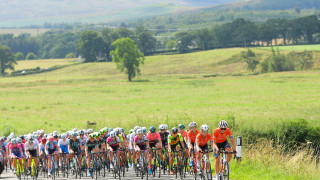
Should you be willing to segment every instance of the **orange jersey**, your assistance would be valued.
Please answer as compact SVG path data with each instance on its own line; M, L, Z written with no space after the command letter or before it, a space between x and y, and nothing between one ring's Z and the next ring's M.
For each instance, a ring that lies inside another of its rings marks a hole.
M210 133L207 133L207 134L204 139L203 136L200 132L196 137L196 142L199 143L200 146L205 146L208 142L209 141L213 141L213 139Z
M227 136L229 136L229 138L232 138L233 137L232 134L231 130L228 128L227 127L226 131L222 134L219 128L218 128L214 130L213 133L213 139L218 143L222 143L226 141L227 140Z
M192 143L195 143L196 139L196 136L200 133L197 129L195 134L192 133L192 131L189 131L187 134L187 139L189 140L190 139Z

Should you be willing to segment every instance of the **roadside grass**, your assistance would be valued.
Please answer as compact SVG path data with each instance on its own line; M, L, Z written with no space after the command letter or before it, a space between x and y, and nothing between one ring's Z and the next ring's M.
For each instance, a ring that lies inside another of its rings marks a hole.
M289 152L284 151L283 147L279 146L275 148L272 141L268 141L265 139L259 139L259 142L256 144L245 145L243 148L243 156L242 161L238 163L235 161L231 161L231 179L243 180L264 179L268 180L271 179L286 179L290 180L301 179L319 179L320 175L320 169L317 163L316 156L313 156L312 152L305 149L296 150Z
M73 63L75 59L71 58L69 59L50 59L32 60L27 60L17 61L18 64L15 66L15 70L32 69L38 67L39 67L42 69L48 68L59 65L64 65L68 64Z

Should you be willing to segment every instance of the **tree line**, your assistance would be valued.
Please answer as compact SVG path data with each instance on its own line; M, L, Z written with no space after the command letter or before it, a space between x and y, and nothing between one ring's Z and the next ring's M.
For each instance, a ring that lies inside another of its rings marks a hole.
M64 58L68 55L71 57L78 56L84 50L78 47L81 47L82 39L86 36L89 38L96 38L95 44L91 44L94 48L93 54L95 57L90 58L87 62L95 61L98 58L104 58L111 61L109 53L112 49L111 44L118 39L128 37L134 40L139 50L145 54L150 54L160 49L164 49L181 53L189 52L193 49L206 50L222 47L270 45L273 42L278 44L280 39L282 44L291 44L308 43L310 44L320 42L320 22L318 16L314 15L291 19L270 19L263 23L256 23L242 18L236 19L231 22L213 26L212 28L207 28L190 31L180 31L172 32L165 40L158 38L156 32L151 31L143 26L137 26L134 30L121 27L116 29L104 28L100 30L95 30L78 32L63 30L52 30L36 37L29 34L22 34L18 36L11 34L4 34L0 35L0 44L8 46L15 54L19 52L18 60L25 59L28 54L32 53L38 58ZM34 56L29 57L34 58Z

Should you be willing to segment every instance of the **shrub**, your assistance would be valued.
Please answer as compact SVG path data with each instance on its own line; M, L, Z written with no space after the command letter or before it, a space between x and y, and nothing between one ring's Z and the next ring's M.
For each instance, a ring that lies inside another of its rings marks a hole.
M24 54L21 52L19 52L15 54L15 59L18 60L25 60Z
M28 53L26 57L27 60L32 60L37 59L37 56L33 53Z
M66 55L65 58L75 58L77 57L73 54L75 53L70 53Z

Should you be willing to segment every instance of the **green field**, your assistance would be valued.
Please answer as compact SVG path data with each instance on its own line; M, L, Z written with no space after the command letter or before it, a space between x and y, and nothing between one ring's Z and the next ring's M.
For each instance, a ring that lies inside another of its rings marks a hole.
M60 132L69 130L73 128L86 128L86 121L97 122L95 128L123 126L126 131L136 125L145 126L157 125L165 122L171 127L181 123L187 124L191 121L195 121L199 124L208 124L213 131L220 119L226 119L232 124L231 118L235 116L237 128L234 132L235 136L241 135L244 129L265 132L277 129L281 123L299 119L305 119L314 126L320 127L320 92L320 71L303 71L249 75L245 62L236 62L230 63L229 58L240 53L245 49L233 48L179 55L146 57L145 64L141 67L142 75L129 83L125 74L118 71L114 63L95 63L79 64L43 74L38 74L16 77L0 78L0 120L3 127L12 127L19 133L25 133L40 129L45 129L47 133L56 129ZM255 163L256 159L250 159L248 151L246 159L240 168L235 163L231 166L238 172L233 172L234 179L268 179L272 178L281 179L294 179L302 176L295 176L287 165L280 166L281 170L274 171L278 166L273 167L270 162L276 163L277 159ZM50 61L43 61L41 66L49 66ZM259 169L259 173L252 171L251 165ZM215 77L204 77L204 75L221 74ZM266 52L263 50L255 50L259 52ZM313 174L311 179L319 174ZM20 69L22 64L17 65ZM65 63L66 59L60 62ZM236 77L229 74L236 74ZM243 141L248 142L248 138ZM270 173L267 177L265 173Z
M306 50L313 51L320 51L320 45L291 45L293 46L287 45L289 46L274 46L275 51L278 47L280 51L302 51ZM271 47L258 47L260 48L256 48L259 49L266 50L270 50L271 52Z

